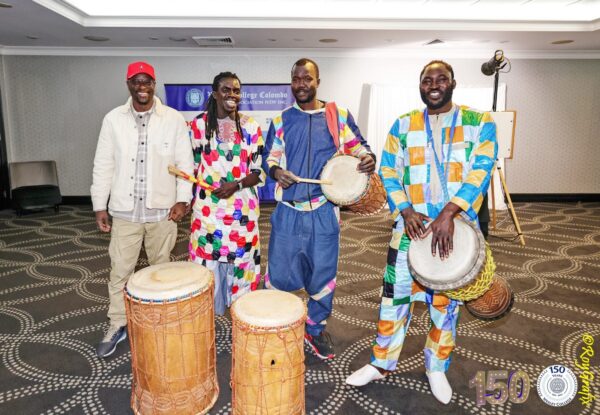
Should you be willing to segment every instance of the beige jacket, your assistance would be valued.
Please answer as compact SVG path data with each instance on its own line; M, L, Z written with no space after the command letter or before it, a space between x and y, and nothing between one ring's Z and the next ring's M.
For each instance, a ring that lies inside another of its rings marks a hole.
M129 211L134 209L134 182L138 141L138 133L135 121L130 111L131 105L131 97L125 104L110 111L104 118L99 136L93 167L93 182L90 190L94 211L106 210L107 206L113 211ZM155 110L150 119L148 127L147 186L146 208L165 209L171 208L176 202L190 202L192 195L192 184L168 173L168 165L173 164L183 171L193 174L193 155L187 126L182 115L175 110L165 105L155 96Z

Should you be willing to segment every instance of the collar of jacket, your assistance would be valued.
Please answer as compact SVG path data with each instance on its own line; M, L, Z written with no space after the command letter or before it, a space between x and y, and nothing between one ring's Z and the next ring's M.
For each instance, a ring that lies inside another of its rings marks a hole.
M154 114L161 116L162 115L166 112L166 106L162 104L162 102L158 97L154 96L155 104ZM129 112L132 104L131 103L132 99L133 98L129 97L126 103L120 107L120 111L125 114Z
M302 112L307 113L309 113L308 112L304 110L299 106L297 102L293 102L295 103L291 106L294 108ZM323 105L323 107L317 110L312 110L315 111L319 111L320 113L321 109L324 113L325 109L326 102L324 101L319 100Z

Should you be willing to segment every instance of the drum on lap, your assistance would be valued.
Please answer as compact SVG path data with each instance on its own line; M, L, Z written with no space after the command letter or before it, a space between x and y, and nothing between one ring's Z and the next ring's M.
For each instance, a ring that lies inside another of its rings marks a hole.
M246 294L234 302L231 307L232 325L232 370L231 374L232 396L232 414L263 414L292 415L305 414L304 377L305 370L303 345L306 315L306 308L301 300L293 294L275 290L260 290Z
M131 405L135 414L206 414L215 403L219 392L217 377L213 301L214 279L212 272L200 265L189 262L174 262L147 267L135 273L129 280L125 289L125 298L131 353L133 375Z
M431 250L432 234L423 239L411 241L408 251L408 264L410 272L419 283L426 287L442 293L453 299L466 302L467 309L475 316L482 319L493 319L498 318L508 313L512 304L514 295L507 282L502 278L494 274L495 268L490 248L486 245L482 232L471 223L459 218L454 218L453 251L450 256L442 261L438 255L432 257Z
M321 187L324 195L331 202L340 206L347 206L349 210L360 215L372 215L378 213L385 205L386 201L386 197L382 182L377 174L372 174L368 175L360 172L356 169L361 160L351 155L336 155L325 164L320 178L332 184L322 184Z

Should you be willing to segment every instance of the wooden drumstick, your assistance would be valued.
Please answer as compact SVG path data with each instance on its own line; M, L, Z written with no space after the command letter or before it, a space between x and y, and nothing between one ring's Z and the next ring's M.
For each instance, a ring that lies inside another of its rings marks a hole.
M333 184L332 181L328 180L312 179L296 177L296 181L299 182L317 184L324 184L329 185Z
M291 172L288 173L293 177L293 179L297 182L307 183L316 184L327 184L331 186L332 182L328 180L310 179L306 178L302 178L297 176Z
M169 173L182 178L193 183L195 183L206 190L213 191L215 190L214 186L210 185L204 181L200 180L189 174L183 171L172 165L169 165L168 168Z

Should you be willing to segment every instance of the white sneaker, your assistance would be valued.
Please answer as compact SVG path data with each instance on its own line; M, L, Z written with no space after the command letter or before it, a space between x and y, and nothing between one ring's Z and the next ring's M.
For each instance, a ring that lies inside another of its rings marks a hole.
M354 386L363 386L375 380L380 380L385 378L385 376L379 372L379 370L373 366L368 364L361 368L350 375L346 380L346 384Z
M451 400L453 392L451 387L444 372L427 372L427 376L429 381L431 391L435 398L439 401L444 404L448 404Z

